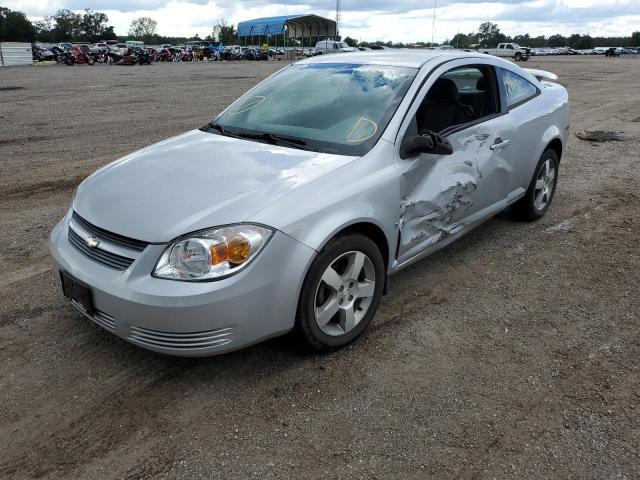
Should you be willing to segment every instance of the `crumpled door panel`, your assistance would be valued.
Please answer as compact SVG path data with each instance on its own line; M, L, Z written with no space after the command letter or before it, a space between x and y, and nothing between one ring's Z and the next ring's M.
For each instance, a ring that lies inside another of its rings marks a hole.
M508 183L511 167L499 152L494 152L489 148L502 133L491 124L482 124L448 136L455 152L449 156L438 156L425 154L413 160L409 160L407 168L403 175L406 185L400 208L400 241L398 251L398 262L402 263L445 238L462 230L468 224L465 220L478 211L504 198L508 189Z

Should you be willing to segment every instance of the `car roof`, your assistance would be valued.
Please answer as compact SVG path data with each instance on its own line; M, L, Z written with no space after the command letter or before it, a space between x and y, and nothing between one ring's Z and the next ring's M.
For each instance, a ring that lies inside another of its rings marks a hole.
M458 51L430 50L390 49L383 50L361 51L356 52L322 55L302 60L297 63L304 64L333 63L366 64L389 65L407 67L420 68L426 63L438 57L447 57L447 60L458 58L471 58L475 57L487 59L487 55L472 52Z

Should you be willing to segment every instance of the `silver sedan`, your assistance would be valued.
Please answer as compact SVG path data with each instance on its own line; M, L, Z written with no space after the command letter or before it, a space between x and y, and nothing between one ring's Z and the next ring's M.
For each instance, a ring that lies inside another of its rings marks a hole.
M322 351L340 348L357 338L371 322L390 275L445 246L509 206L522 219L534 220L544 215L552 202L569 125L567 92L549 72L525 70L505 60L478 54L387 50L315 57L290 65L263 81L202 127L140 150L96 171L79 185L67 214L51 233L50 249L60 275L64 295L84 315L112 333L144 348L175 355L199 356L231 351L293 330L311 346Z

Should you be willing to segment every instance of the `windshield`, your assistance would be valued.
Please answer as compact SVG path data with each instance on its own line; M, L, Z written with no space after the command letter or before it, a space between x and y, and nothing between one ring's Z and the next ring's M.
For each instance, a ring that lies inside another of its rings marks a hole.
M362 156L373 147L393 115L416 74L417 69L401 67L358 64L302 64L292 66L283 70L234 103L228 110L204 129L213 133L249 137L254 140L276 143L280 140L283 145L322 152Z
M344 42L336 42L335 44L335 48L339 48L340 49L344 48L348 48L348 45Z

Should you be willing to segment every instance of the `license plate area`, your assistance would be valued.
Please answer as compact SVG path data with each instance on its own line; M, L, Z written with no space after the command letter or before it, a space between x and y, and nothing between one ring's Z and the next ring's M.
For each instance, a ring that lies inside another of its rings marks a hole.
M92 295L90 288L86 285L68 274L64 272L60 271L60 278L61 278L63 294L71 300L89 316L93 316L94 311Z

